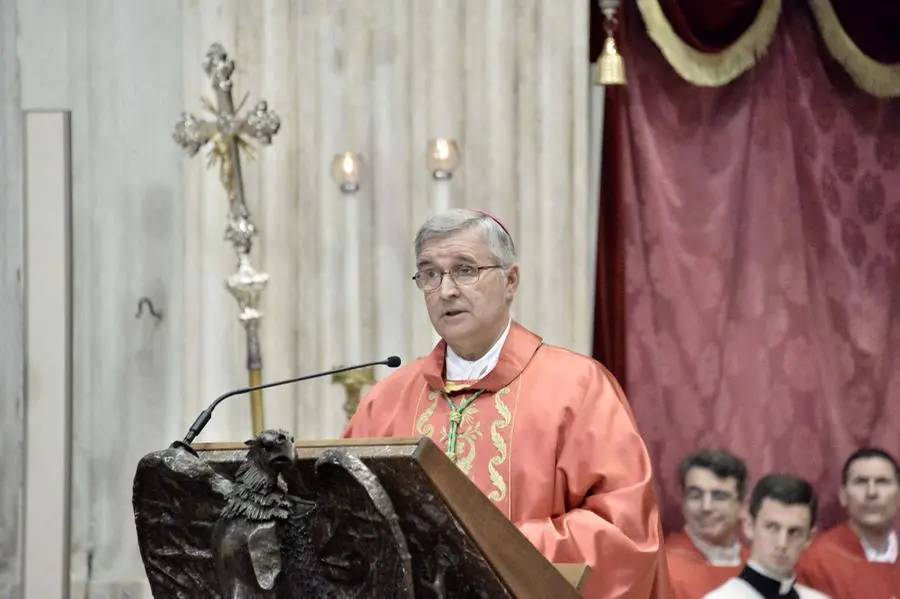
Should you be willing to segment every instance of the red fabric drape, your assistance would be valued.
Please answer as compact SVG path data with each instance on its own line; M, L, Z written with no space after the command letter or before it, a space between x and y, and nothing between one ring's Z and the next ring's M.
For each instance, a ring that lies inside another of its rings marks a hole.
M714 3L707 0L658 0L660 7L675 32L685 43L698 50L705 52L719 52L734 43L750 26L755 21L763 0L718 0Z
M624 235L627 371L624 381L662 484L664 524L670 529L681 525L677 463L698 447L725 447L746 458L754 479L770 471L796 472L814 483L822 498L822 525L834 524L843 515L836 498L842 461L857 446L872 443L900 455L900 245L900 101L877 100L854 87L846 74L818 50L816 29L805 5L786 1L779 29L767 55L741 78L722 88L697 88L680 80L647 37L638 15L631 14L624 43L629 80L625 113L629 149L619 155L619 184L610 204L624 212L613 222ZM600 249L608 264L616 249Z
M716 53L725 49L736 41L750 26L756 18L764 0L722 0L712 3L707 0L657 0L662 11L675 33L688 45L703 52ZM900 3L895 0L829 0L846 34L869 58L884 64L894 64L900 61ZM796 0L784 0L784 4L796 3Z
M627 394L625 351L625 327L624 248L622 174L626 169L623 161L627 154L627 135L624 109L628 87L610 86L605 88L599 205L599 212L594 312L593 357L605 365L613 374ZM605 37L603 16L596 2L591 2L591 62L596 61L600 54ZM619 52L627 53L627 42L621 34L630 18L627 12L620 10L618 30L616 34Z
M868 57L880 63L891 64L900 63L900 3L896 0L830 0L837 17L848 36Z
M613 86L605 89L602 164L601 172L596 275L596 292L594 321L593 356L613 373L627 393L627 380L625 342L626 317L625 310L624 234L622 176L627 150L624 107L627 88Z

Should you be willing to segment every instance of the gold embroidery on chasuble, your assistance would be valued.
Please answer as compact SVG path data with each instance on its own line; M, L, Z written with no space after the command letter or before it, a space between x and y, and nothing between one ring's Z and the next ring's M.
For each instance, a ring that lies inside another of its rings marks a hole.
M416 435L428 437L433 440L434 428L430 421L437 407L437 402L441 395L440 391L430 391L427 396L428 406L425 410L416 420L416 427L415 431Z
M475 461L477 441L482 437L480 422L475 418L479 412L477 407L470 405L460 414L459 430L457 434L455 452L455 462L459 469L471 479L470 472ZM441 443L448 447L450 442L450 434L449 429L447 425L441 427Z
M415 434L432 438L448 455L465 475L476 484L495 505L508 515L510 508L510 450L518 393L511 398L509 386L501 389L491 397L486 393L480 397L473 397L474 393L457 393L453 395L453 406L465 406L462 411L451 410L446 399L440 391L429 391L421 395L415 422ZM454 419L457 423L454 441L452 426Z
M495 488L487 497L496 503L504 500L507 495L507 484L502 474L496 468L507 463L508 455L507 444L501 431L509 426L512 421L513 416L503 399L509 392L509 388L505 387L494 394L494 405L499 418L491 424L491 439L497 454L488 461L488 470L490 479Z

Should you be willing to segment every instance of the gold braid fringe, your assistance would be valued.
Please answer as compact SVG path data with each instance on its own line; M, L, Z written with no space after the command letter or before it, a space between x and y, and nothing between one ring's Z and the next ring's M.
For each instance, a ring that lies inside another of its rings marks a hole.
M764 0L753 23L732 45L718 53L701 52L689 46L677 35L660 7L658 0L637 0L637 5L642 15L649 35L673 68L683 79L695 85L708 87L725 85L740 76L757 62L766 52L774 36L781 13L782 0Z
M844 68L859 88L878 98L887 98L900 96L900 63L890 64L880 63L865 55L846 33L835 12L830 0L810 0L810 5L819 27L821 34L830 53Z

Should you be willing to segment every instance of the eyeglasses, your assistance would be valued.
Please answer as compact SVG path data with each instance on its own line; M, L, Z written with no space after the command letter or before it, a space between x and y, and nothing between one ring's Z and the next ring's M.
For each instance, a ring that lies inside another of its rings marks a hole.
M707 490L691 487L685 492L684 499L687 501L698 502L702 502L708 494L710 498L711 503L722 503L729 502L737 498L735 495L727 491L721 490Z
M469 286L475 284L479 279L482 271L503 267L499 265L490 265L477 267L471 265L461 264L452 267L448 270L444 271L432 268L422 269L418 270L412 278L415 281L418 288L426 292L432 292L438 289L441 285L445 274L449 274L452 281L459 286Z

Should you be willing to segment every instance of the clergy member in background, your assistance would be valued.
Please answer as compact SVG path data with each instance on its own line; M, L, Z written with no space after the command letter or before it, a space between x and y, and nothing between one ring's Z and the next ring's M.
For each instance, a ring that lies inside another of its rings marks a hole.
M838 599L900 599L900 562L898 558L898 536L894 526L900 506L900 469L895 458L883 450L875 448L864 448L851 455L845 463L842 474L842 486L839 492L840 503L848 512L848 521L818 536L801 560L798 569L798 578L806 584Z
M746 490L747 469L743 460L724 450L702 450L687 456L680 465L679 474L682 487L682 507L685 524L684 530L670 535L665 541L665 550L671 585L674 599L701 599L704 595L740 573L749 553L739 537L742 505Z
M750 557L740 574L706 595L706 599L826 599L827 595L795 582L795 567L802 553L809 545L813 531L817 510L817 498L809 483L794 476L782 474L769 474L761 479L753 489L747 514L744 519L744 533L750 544Z
M543 343L542 338L511 319L510 309L521 279L514 244L505 226L493 216L478 210L455 209L426 220L415 237L415 283L422 292L431 322L442 339L427 357L403 368L378 383L363 400L344 433L351 437L428 436L435 441L479 489L502 511L551 563L586 563L593 568L583 593L589 599L669 597L657 506L649 457L623 392L612 375L598 361Z

